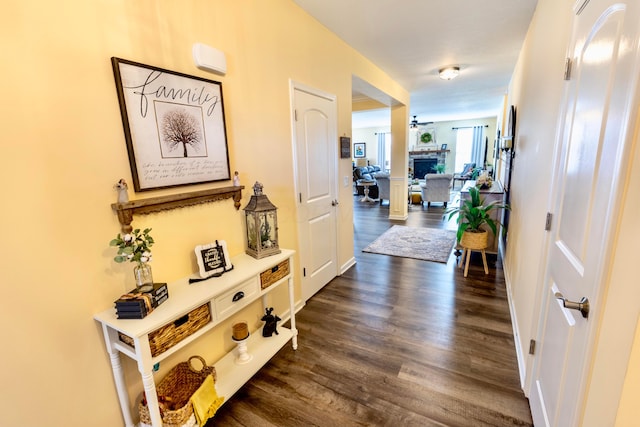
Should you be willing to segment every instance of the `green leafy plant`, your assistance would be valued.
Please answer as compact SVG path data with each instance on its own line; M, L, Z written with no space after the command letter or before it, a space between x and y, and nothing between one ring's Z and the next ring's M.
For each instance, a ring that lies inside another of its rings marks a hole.
M432 142L433 138L431 133L430 132L426 132L420 135L420 139L422 143L428 143Z
M475 187L470 187L469 190L470 199L464 201L458 206L452 207L446 210L443 219L451 220L457 214L457 225L458 223L457 237L458 243L465 231L476 232L480 232L482 224L487 224L495 236L497 230L497 226L500 222L490 217L491 211L495 209L510 209L509 205L500 203L495 201L485 205L485 199L480 197L480 191Z
M146 228L141 233L140 229L136 229L130 234L121 235L119 232L116 238L110 241L110 246L118 247L118 253L114 258L114 262L121 263L126 261L135 262L139 264L150 262L152 258L150 248L154 245L154 240L150 234L151 228Z
M446 166L443 164L437 164L435 167L436 172L440 174L443 174L445 172Z

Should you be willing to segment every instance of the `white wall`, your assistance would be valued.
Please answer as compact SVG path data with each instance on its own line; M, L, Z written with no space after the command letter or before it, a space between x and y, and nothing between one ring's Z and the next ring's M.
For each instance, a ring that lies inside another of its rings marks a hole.
M352 143L366 143L366 157L369 161L371 165L378 165L378 137L377 133L389 133L391 129L390 126L386 126L365 128L353 129L352 132ZM390 137L390 133L389 135L386 137ZM353 148L352 153L353 155Z

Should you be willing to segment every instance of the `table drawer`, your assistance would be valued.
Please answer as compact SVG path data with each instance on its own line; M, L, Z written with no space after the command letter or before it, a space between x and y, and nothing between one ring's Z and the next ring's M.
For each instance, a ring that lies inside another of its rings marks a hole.
M267 288L290 273L289 259L286 259L277 265L265 271L260 274L261 289L265 289Z
M224 294L215 298L214 302L218 319L224 318L239 309L245 306L255 295L258 292L259 286L256 278L254 277L236 286Z
M211 313L209 303L206 303L175 320L159 328L148 334L149 346L153 357L157 356L177 344L181 341L194 333L211 321ZM119 332L119 337L121 341L135 348L134 339L123 333Z

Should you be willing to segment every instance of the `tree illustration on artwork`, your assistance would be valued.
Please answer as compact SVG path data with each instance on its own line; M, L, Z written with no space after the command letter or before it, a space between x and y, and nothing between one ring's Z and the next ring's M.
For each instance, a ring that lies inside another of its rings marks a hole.
M183 110L175 109L167 112L163 117L161 126L163 139L170 152L182 148L183 150L183 157L188 157L187 147L190 146L193 150L198 151L199 147L203 143L198 120L192 115Z

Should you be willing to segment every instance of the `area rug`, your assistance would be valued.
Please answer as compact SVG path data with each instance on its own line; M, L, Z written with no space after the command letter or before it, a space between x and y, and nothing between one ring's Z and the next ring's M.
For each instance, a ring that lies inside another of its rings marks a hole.
M448 230L428 228L420 228L397 225L395 225L362 250L365 252L372 253L446 263L449 258L455 242L456 236L456 232L452 230Z

